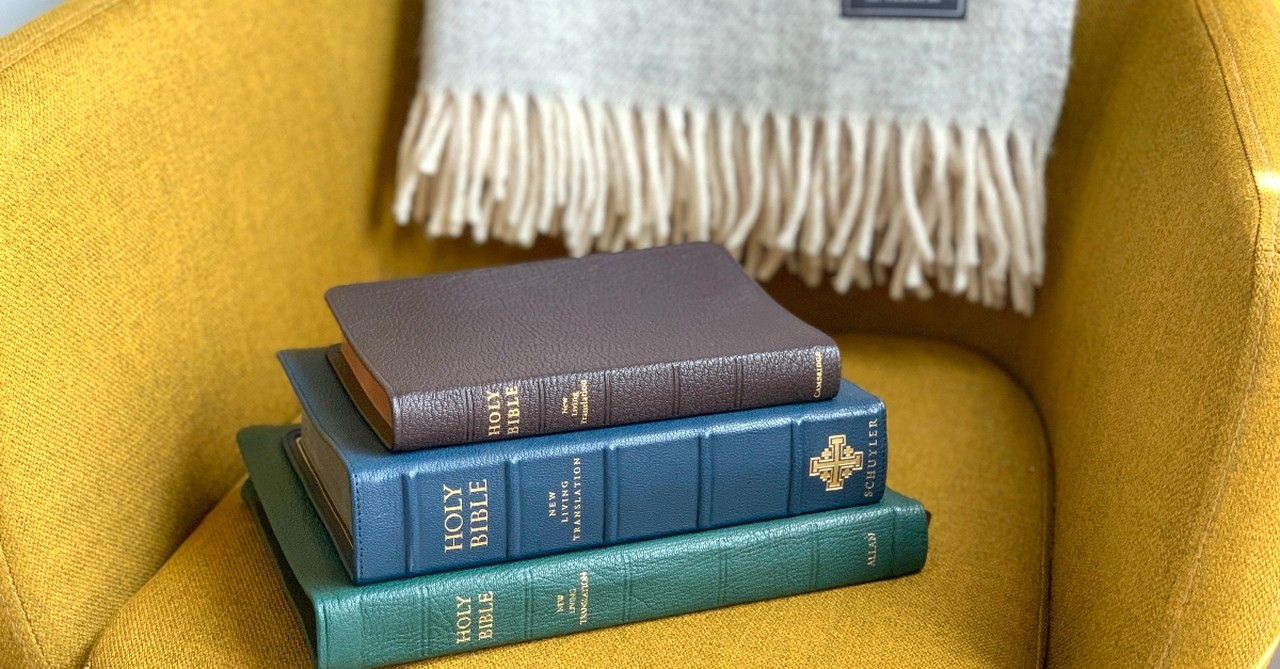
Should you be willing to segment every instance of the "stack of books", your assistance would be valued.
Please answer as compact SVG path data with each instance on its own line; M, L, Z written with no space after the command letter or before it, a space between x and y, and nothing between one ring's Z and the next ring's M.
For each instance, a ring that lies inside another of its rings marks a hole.
M242 494L257 516L319 667L370 667L904 575L922 569L927 547L927 516L920 503L885 489L887 450L884 404L842 376L835 342L777 305L718 245L688 244L332 288L326 296L344 340L326 349L284 351L278 355L303 408L301 426L246 428L238 438L250 475Z

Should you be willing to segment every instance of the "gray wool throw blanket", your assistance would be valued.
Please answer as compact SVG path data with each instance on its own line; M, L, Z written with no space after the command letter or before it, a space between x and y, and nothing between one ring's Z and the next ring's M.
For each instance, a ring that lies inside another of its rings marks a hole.
M1044 271L1045 166L1060 110L1068 68L1074 0L969 0L963 19L842 17L842 5L942 8L958 0L649 0L637 4L596 0L427 0L419 84L400 149L394 213L400 223L420 222L429 236L462 236L529 245L540 235L559 235L573 255L707 239L723 244L761 281L786 267L814 286L829 278L837 290L885 284L893 297L940 291L1029 314Z

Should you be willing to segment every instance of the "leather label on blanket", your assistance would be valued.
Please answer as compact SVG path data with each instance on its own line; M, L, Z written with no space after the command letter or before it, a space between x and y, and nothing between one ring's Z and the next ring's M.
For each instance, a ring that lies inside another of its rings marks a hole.
M888 17L954 19L963 19L965 15L967 0L841 0L841 9L843 17Z

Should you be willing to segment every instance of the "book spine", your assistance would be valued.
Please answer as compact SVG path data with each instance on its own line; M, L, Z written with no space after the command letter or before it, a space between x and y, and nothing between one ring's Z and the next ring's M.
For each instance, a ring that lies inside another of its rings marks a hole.
M676 426L653 424L560 436L531 447L494 449L436 462L430 470L406 469L354 482L357 510L368 506L360 500L377 500L378 514L358 514L356 580L361 583L469 567L876 502L884 492L886 461L884 403L850 385L849 395L860 399L843 404L807 404L687 419Z
M394 398L394 450L407 450L573 431L832 398L840 386L840 353L836 346L819 346L722 357L508 381L453 390Z
M316 600L319 637L317 647L318 666L327 669L361 669L733 605L882 579L918 571L923 567L927 550L926 515L918 503L889 492L882 504L642 542L349 589L341 598Z

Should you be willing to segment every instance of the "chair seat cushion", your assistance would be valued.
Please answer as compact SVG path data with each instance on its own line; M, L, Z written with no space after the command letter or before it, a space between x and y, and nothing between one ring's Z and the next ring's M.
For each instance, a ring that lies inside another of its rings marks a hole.
M929 560L921 573L897 579L486 650L438 659L431 666L544 666L548 667L725 665L948 667L1036 667L1042 663L1045 628L1051 492L1048 451L1037 411L1019 386L989 361L964 349L928 340L847 335L840 338L845 375L883 398L888 408L889 486L923 501L932 513ZM311 663L300 626L294 618L247 508L233 489L152 579L126 603L99 639L89 662L94 669L216 667L308 667Z

